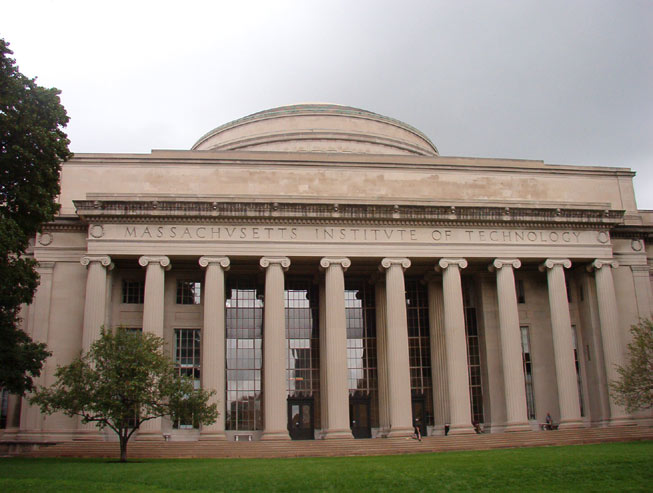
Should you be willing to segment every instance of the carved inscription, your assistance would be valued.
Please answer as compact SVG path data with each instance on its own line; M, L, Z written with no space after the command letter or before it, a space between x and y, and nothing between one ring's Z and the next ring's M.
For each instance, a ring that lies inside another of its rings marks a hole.
M176 241L273 242L350 243L404 243L449 244L507 244L524 245L581 244L588 245L605 244L606 233L601 231L552 230L462 228L416 228L352 227L278 226L264 226L158 225L114 225L104 225L106 232L103 238L125 241Z

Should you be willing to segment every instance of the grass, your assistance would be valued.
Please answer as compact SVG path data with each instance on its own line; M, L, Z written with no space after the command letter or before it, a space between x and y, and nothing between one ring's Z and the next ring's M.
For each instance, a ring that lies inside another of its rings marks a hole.
M125 464L99 459L44 459L0 458L0 492L110 492L249 491L278 491L355 491L359 493L371 491L564 491L651 491L653 487L653 441L575 446L372 457L273 459L185 459L136 461Z

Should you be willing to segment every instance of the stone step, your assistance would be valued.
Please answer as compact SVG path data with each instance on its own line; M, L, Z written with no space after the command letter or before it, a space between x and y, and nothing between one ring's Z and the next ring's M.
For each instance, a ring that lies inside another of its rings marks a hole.
M587 428L570 430L517 432L513 433L450 436L424 437L421 442L410 438L320 440L264 442L212 442L208 441L186 442L147 442L131 441L128 446L128 457L135 458L214 457L300 457L323 456L379 455L466 450L477 450L503 448L563 445L620 441L653 440L653 427L631 427ZM41 447L21 455L32 457L116 457L119 453L118 442L69 441Z

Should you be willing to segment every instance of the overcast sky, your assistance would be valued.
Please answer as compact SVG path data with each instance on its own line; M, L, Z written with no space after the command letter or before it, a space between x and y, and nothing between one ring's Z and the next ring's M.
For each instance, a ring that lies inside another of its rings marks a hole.
M638 173L635 182L639 208L653 209L653 0L431 1L197 1L0 1L0 36L10 43L22 73L62 90L62 100L71 119L67 129L73 152L148 152L152 149L189 149L202 134L221 124L264 109L299 102L319 101L350 105L399 119L420 129L437 145L441 155L541 159L547 163L630 167Z

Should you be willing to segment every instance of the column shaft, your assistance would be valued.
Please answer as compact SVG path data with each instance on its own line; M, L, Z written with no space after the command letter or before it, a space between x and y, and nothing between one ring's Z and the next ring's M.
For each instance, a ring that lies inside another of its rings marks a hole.
M438 266L442 269L443 281L444 319L448 384L450 412L450 434L460 434L475 433L471 423L471 412L469 388L469 374L467 360L467 346L460 269L467 267L467 261L463 259L441 259Z
M447 359L444 322L443 290L441 279L430 278L428 283L429 325L433 390L434 422L437 434L444 434L444 425L450 422L447 377Z
M165 270L170 270L170 261L168 257L161 256L151 257L144 256L139 258L139 264L146 268L144 302L143 313L143 332L151 333L159 337L163 337L164 315L164 290ZM144 422L140 428L137 440L162 440L163 436L161 432L161 417Z
M597 260L592 263L595 273L595 277L602 344L607 381L612 382L619 378L616 368L624 365L624 352L619 330L619 315L613 279L612 268L618 265L615 261L605 260L607 261ZM610 412L609 424L628 424L630 420L624 408L616 403L610 394L609 400Z
M389 430L390 426L389 399L387 357L387 352L386 333L387 329L386 306L386 288L385 283L381 281L375 282L376 318L377 350L378 397L379 395L379 420L380 434L385 436Z
M107 270L113 267L109 256L86 256L81 259L81 265L87 266L88 271L85 297L82 342L82 354L87 353L94 342L100 337L100 333L105 321L107 297ZM78 424L78 430L82 436L77 435L76 439L101 439L101 435L95 422L82 424L80 417Z
M201 372L202 388L208 391L215 391L215 395L211 399L210 403L217 403L219 412L216 422L210 425L201 426L200 440L226 440L225 429L225 415L226 411L225 400L226 391L225 386L225 296L224 273L229 267L230 262L228 257L200 257L199 264L205 268L205 277L203 298L204 312L201 348L201 357L202 361Z
M48 339L52 288L52 281L55 262L39 262L37 269L40 279L30 311L29 322L29 334L34 342L42 342L47 343ZM38 440L42 431L42 417L39 408L28 403L27 399L23 397L20 422L20 435L27 435L29 439ZM47 367L45 363L39 377L34 379L34 385L45 385Z
M290 439L287 426L286 332L285 321L284 282L284 270L288 269L291 261L285 257L273 258L264 256L260 261L261 267L265 269L265 290L263 348L263 394L264 428L262 440L285 440Z
M327 359L326 364L326 392L327 422L323 429L323 438L327 439L336 438L352 438L349 420L349 400L347 354L347 338L344 293L344 271L352 264L348 258L323 258L320 262L321 267L325 270L325 303L326 307L324 340Z
M506 404L506 431L523 431L529 429L527 411L521 342L521 337L513 267L518 269L521 265L520 260L512 259L508 260L498 259L493 262L491 267L496 273L502 364Z
M381 267L385 269L386 279L386 315L387 319L385 345L387 349L386 353L388 388L388 404L390 423L389 437L400 436L409 436L413 433L412 418L410 368L405 289L404 270L410 266L410 261L406 259L391 259L387 258L382 260Z
M565 259L561 260L548 259L540 269L547 268L548 289L551 317L556 377L558 390L560 414L560 428L566 428L577 427L581 425L580 408L576 373L573 354L573 343L568 301L563 267L568 269L571 265L571 261Z

